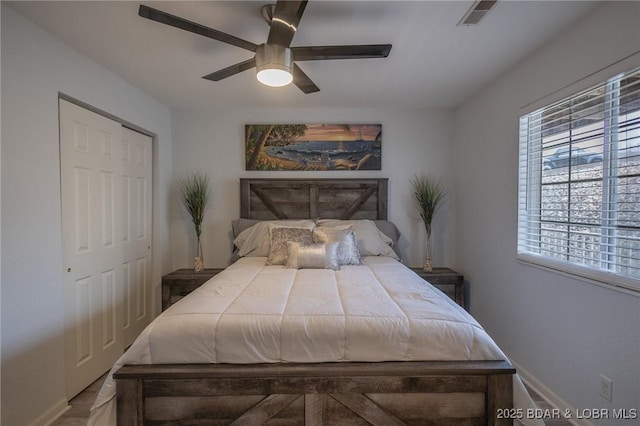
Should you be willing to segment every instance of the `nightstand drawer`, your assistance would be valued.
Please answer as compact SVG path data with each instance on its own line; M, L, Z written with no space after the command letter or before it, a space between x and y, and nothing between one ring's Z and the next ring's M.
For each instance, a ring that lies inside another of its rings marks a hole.
M433 271L429 272L425 272L420 268L411 268L414 272L443 292L461 306L466 309L467 309L465 298L465 289L464 276L453 270L448 268L433 268Z
M174 284L170 285L170 304L173 304L179 300L183 297L187 295L204 283L205 281L201 283L196 283L192 281L191 282L182 284Z
M224 269L219 268L210 268L196 274L192 269L180 269L162 277L162 310L166 309L173 304L196 289Z
M456 300L455 285L439 284L432 283L429 281L433 286L437 288L444 293L450 298L455 301Z

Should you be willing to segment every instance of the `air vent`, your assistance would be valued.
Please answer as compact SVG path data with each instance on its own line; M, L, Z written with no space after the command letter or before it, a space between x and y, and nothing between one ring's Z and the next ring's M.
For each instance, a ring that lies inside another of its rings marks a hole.
M495 5L498 1L484 0L477 0L472 6L463 17L458 24L458 26L467 26L478 25L479 23L484 17Z

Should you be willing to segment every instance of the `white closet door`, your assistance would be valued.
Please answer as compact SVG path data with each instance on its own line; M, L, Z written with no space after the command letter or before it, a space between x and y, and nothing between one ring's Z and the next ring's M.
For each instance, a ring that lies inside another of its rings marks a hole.
M152 139L148 136L123 127L122 153L123 223L123 284L124 294L123 313L124 341L125 347L130 345L151 320L151 245L152 217L151 213L152 203Z
M107 370L123 352L122 291L123 248L122 237L123 233L121 204L122 196L122 128L119 123L60 99L60 133L61 179L65 315L65 334L67 397L71 398Z

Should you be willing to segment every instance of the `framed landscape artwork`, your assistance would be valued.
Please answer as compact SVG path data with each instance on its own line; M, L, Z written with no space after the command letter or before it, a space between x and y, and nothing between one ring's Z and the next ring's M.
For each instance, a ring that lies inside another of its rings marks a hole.
M381 170L381 147L382 139L381 124L247 124L245 128L245 158L246 170L296 170L305 171L328 170Z

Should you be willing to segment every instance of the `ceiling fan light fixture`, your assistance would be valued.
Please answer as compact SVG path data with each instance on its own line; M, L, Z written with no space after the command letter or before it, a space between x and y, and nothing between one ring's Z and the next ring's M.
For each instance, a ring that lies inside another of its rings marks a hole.
M293 57L290 49L276 44L261 44L256 50L256 59L257 79L263 84L273 87L281 87L290 84L293 80Z
M257 72L257 79L263 84L273 87L281 87L285 86L289 84L293 81L293 77L291 73L287 71L273 68L273 69L268 68Z

